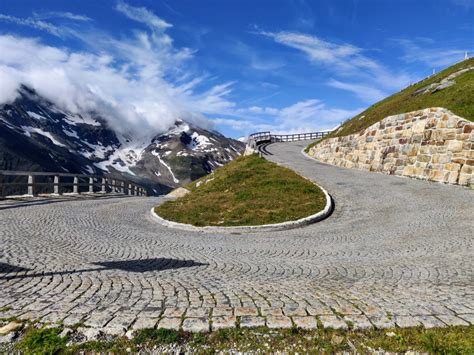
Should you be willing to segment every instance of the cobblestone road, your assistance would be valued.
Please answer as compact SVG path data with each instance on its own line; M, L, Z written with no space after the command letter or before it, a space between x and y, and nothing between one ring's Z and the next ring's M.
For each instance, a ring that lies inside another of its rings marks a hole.
M264 325L271 327L289 327L293 324L309 329L318 325L339 328L351 326L356 328L422 325L426 327L474 323L473 229L474 190L322 165L299 154L304 142L269 145L270 159L288 166L325 187L335 199L336 207L332 216L322 222L297 230L248 234L210 234L168 229L154 222L149 215L149 210L160 198L128 198L90 199L24 206L0 204L0 317L18 316L52 322L63 320L66 325L82 322L86 333L93 334L97 329L110 334L119 334L138 328L156 326L197 331L233 326L237 323L242 327Z

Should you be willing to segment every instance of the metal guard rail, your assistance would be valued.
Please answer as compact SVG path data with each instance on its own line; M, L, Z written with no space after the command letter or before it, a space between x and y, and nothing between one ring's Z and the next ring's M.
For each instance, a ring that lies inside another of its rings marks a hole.
M297 134L277 135L268 132L260 132L254 133L249 135L248 141L248 145L254 148L258 145L262 143L286 142L290 142L304 140L318 139L322 138L330 133L330 131L326 131L322 132L301 133Z
M120 193L132 196L147 196L146 189L139 185L124 180L105 176L66 173L48 172L12 171L0 170L0 197L7 197L4 193L5 187L27 186L27 192L26 196L38 196L38 187L52 187L52 195L62 195L61 187L72 187L72 194L81 194L80 187L88 186L88 191L83 191L83 193ZM14 176L12 177L28 176L27 182L4 182L3 176ZM52 182L38 182L35 177L53 177ZM72 182L61 181L61 177L66 178L72 178ZM94 191L94 187L98 187L98 191ZM81 180L87 179L87 182L81 182ZM8 196L19 196L14 194Z

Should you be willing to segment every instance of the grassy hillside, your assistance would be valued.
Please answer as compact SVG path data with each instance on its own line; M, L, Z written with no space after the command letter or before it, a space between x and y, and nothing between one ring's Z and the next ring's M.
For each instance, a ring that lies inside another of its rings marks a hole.
M210 225L215 226L258 225L277 223L302 218L315 213L323 209L326 202L324 194L317 186L288 169L277 165L255 155L238 158L213 172L214 173L198 180L187 186L191 193L174 201L169 201L155 208L157 214L168 220L200 226Z
M409 87L375 104L360 114L345 122L339 129L332 133L326 137L331 137L344 136L355 133L370 126L388 116L431 107L443 107L468 120L474 121L474 70L468 71L458 76L454 79L457 84L432 93L423 93L415 94L416 91L433 83L439 82L444 78L455 72L468 67L474 67L474 57L462 62L452 66L433 76L423 81Z

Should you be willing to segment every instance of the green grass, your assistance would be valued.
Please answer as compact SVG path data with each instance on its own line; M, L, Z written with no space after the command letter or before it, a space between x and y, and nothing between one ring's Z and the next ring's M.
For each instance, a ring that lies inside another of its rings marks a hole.
M110 353L119 354L143 352L148 354L153 348L157 353L161 347L175 344L191 350L195 353L212 353L233 349L240 352L256 352L267 353L271 352L302 353L331 353L345 351L363 353L367 353L371 350L381 350L393 352L420 351L435 354L474 354L474 326L462 327L456 327L436 328L427 330L420 327L410 328L396 328L381 330L362 330L364 331L321 329L307 331L297 328L281 330L272 330L265 328L243 329L239 328L225 329L205 334L193 334L162 329L143 329L131 340L125 337L121 337L108 341L96 341L66 346L67 337L60 337L61 328L40 329L32 327L25 334L21 341L16 344L16 349L26 354L53 354Z
M413 95L415 91L428 85L439 81L454 72L467 67L474 66L474 58L471 58L446 69L434 76L415 85L409 87L399 92L380 101L358 115L342 124L340 128L323 139L344 136L356 133L366 128L388 116L422 109L430 107L443 107L468 120L474 121L474 70L468 71L458 76L454 79L456 83L452 86L441 90L434 93L430 93Z
M133 343L137 345L141 344L145 344L149 346L152 346L160 344L166 344L177 343L179 339L179 334L175 331L161 328L159 329L154 329L151 328L139 330L133 339Z
M325 206L326 202L324 193L315 185L289 169L279 166L256 155L252 155L239 158L220 168L210 175L199 179L186 187L192 192L174 201L169 201L155 208L156 213L165 219L197 226L232 226L261 225L282 222L302 218L322 210Z
M65 349L66 345L66 339L58 335L62 332L60 328L44 328L36 329L32 327L27 330L25 335L22 339L17 345L17 348L27 354L57 354L61 352Z

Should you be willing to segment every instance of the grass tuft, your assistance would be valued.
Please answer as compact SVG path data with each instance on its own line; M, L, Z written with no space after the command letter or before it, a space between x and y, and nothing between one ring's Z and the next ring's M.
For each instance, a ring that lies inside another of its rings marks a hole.
M66 348L66 339L59 336L61 329L59 328L41 328L39 329L31 328L17 345L18 349L28 354L56 354L64 352Z
M199 179L186 187L192 192L174 201L169 201L155 208L156 213L165 219L197 226L232 226L261 225L296 220L321 211L325 207L326 201L325 196L321 189L289 169L279 166L256 155L240 157L215 171L210 175Z
M167 344L176 343L179 339L179 335L177 331L161 328L157 329L150 328L146 329L142 329L138 331L132 341L136 344L142 344L147 343L148 345Z

